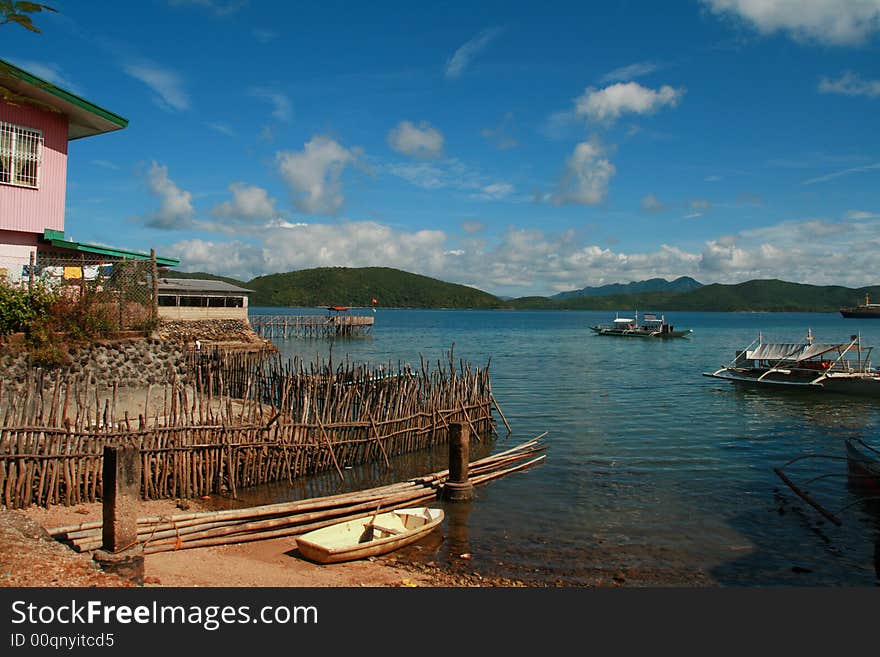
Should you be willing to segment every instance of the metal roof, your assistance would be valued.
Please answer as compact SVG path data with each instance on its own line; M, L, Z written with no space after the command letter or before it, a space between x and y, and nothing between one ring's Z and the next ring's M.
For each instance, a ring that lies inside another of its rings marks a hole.
M126 259L151 260L150 254L113 247L76 242L64 239L64 231L46 229L41 240L55 248L66 249L105 256L113 258ZM156 255L157 265L171 267L180 265L179 259Z
M3 91L11 92L11 97L6 99L14 102L18 96L30 101L36 106L66 115L69 120L68 139L72 140L122 129L128 125L128 120L118 115L34 75L0 58L0 97L6 96Z
M158 281L159 293L166 293L170 292L188 294L209 293L229 293L248 294L253 291L223 281L210 279L168 278L159 277Z

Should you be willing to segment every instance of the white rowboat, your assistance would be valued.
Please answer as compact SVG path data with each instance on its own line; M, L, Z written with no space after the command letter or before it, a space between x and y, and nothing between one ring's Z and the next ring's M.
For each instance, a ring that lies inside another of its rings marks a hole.
M342 522L306 533L296 539L300 554L307 559L323 564L347 561L382 555L419 540L441 524L444 518L444 511L438 508L419 507L401 509Z

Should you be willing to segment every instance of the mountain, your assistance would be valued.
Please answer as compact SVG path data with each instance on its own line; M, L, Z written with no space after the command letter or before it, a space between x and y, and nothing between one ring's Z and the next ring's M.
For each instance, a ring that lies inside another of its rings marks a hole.
M700 288L703 285L691 277L683 276L671 281L661 278L655 278L623 284L617 283L594 287L586 287L576 290L559 293L549 298L555 300L560 300L586 296L607 296L633 294L645 292L686 292Z
M643 292L638 294L582 297L575 297L554 301L551 305L535 303L535 298L516 299L510 304L515 308L581 309L662 311L684 310L703 311L802 312L837 312L841 306L858 304L867 293L880 299L880 285L854 289L841 286L816 286L769 279L765 280L753 280L736 284L709 284L687 292Z
M378 307L423 308L499 308L507 305L495 296L468 286L449 283L428 277L390 268L375 267L361 268L325 267L259 276L245 282L226 277L200 273L164 272L165 277L201 278L221 280L253 290L248 303L252 306L294 306L315 307L335 305L360 306L369 307L375 297Z

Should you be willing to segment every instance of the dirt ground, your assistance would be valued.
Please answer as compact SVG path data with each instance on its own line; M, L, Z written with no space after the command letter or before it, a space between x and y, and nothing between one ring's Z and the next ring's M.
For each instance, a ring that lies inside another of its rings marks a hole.
M298 557L294 538L280 538L233 545L183 550L145 555L145 586L188 587L400 587L525 586L521 581L485 578L475 573L454 573L433 564L401 562L393 554L373 559L326 565L315 564ZM24 510L0 510L0 587L107 587L130 586L129 582L98 569L89 555L79 553L49 537L45 530L102 519L100 502L72 507L34 507ZM138 517L182 513L173 501L143 501ZM188 512L209 508L199 501L187 501Z

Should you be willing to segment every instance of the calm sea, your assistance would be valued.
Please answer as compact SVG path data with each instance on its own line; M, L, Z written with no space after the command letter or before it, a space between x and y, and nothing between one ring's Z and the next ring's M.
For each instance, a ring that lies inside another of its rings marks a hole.
M818 341L842 341L860 331L864 344L880 346L880 320L844 319L837 314L667 312L670 324L695 330L688 339L661 341L634 340L594 335L588 326L611 319L614 313L587 311L448 311L379 309L372 337L331 341L294 339L276 341L285 356L349 358L374 364L437 361L454 348L454 356L479 365L491 361L492 389L514 431L509 438L499 418L500 439L474 449L497 451L547 431L547 462L478 487L473 504L448 505L443 538L410 550L409 556L488 574L573 586L611 580L616 575L636 583L675 585L773 586L875 585L880 577L880 522L875 507L847 482L843 439L853 435L879 446L880 401L786 391L745 390L701 375L726 363L761 332L766 341L798 342L810 328ZM372 466L347 472L351 489L401 479L446 467L446 450L398 458L391 473ZM295 490L272 488L251 493L255 502L331 492L339 482L335 474L301 483ZM806 453L834 457L804 459L784 468L789 477L844 522L836 527L795 495L772 470ZM302 309L251 308L252 314L322 312Z

